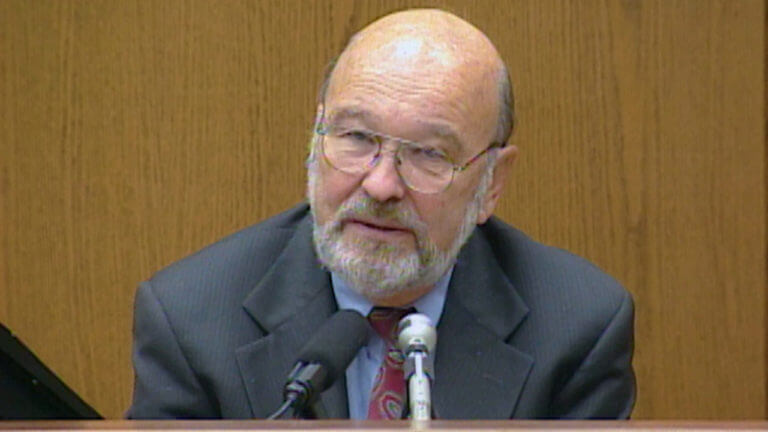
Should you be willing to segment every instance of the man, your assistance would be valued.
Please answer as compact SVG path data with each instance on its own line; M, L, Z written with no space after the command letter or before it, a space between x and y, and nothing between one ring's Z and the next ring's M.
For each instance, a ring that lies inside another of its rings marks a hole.
M338 309L355 309L367 315L374 306L414 308L438 323L433 404L439 418L628 418L634 401L634 376L631 368L633 307L630 296L611 278L587 262L564 251L541 245L491 216L518 149L507 143L512 129L512 105L506 69L494 46L480 31L452 14L436 10L410 10L386 16L358 33L344 50L321 91L308 166L308 203L231 236L162 271L140 287L136 299L134 363L137 378L129 418L264 418L280 405L284 380L303 345L319 326ZM346 375L320 397L329 417L366 418L372 402L371 389L386 343L375 335L346 371Z

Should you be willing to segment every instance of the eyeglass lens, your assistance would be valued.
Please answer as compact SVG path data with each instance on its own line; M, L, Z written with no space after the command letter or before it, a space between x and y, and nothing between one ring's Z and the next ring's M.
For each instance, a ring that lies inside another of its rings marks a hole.
M432 148L422 146L406 141L400 141L395 154L396 166L400 176L409 188L424 193L436 193L445 190L451 183L453 176L453 165L442 152ZM365 132L342 131L330 129L324 134L323 152L329 163L337 169L348 173L359 174L366 172L374 167L382 156L381 146L384 139L371 133Z

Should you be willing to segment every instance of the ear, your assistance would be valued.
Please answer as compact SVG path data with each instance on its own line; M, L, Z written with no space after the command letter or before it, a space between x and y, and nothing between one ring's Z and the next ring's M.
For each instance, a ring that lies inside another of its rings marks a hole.
M502 193L507 178L518 155L518 148L512 144L498 150L498 154L491 184L486 192L481 208L478 214L477 221L478 225L484 224L491 216Z
M313 127L316 127L319 122L323 119L324 111L324 105L320 102L317 106L315 119Z
M312 161L315 155L316 146L315 145L317 138L317 130L319 122L323 120L324 110L324 106L322 103L317 105L315 118L314 122L312 126L311 134L312 138L308 140L307 147L307 158L305 162L305 166L309 166L308 164Z

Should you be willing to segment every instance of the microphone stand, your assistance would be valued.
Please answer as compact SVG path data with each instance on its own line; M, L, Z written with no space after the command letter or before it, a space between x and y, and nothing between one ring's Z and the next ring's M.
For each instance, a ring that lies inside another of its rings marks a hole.
M286 414L290 411L290 418L297 419L316 419L327 418L326 413L316 391L318 387L318 383L325 379L326 371L322 366L316 363L303 364L298 363L290 373L288 381L284 390L284 403L278 410L268 417L269 420L286 418Z
M420 344L411 347L407 352L404 367L404 375L406 379L408 387L408 400L403 415L405 419L409 413L412 420L429 420L433 418L433 413L431 401L431 387L433 371L433 363L431 358L427 352L426 346Z

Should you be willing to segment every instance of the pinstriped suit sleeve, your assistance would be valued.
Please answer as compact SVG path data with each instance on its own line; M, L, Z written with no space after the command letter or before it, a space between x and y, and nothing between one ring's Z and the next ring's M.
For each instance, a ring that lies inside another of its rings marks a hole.
M554 418L591 419L625 419L629 417L635 401L635 380L631 365L633 346L633 334L634 308L631 296L625 292L623 300L596 342L578 368L555 398L553 406Z
M207 398L179 345L177 337L162 305L148 281L140 285L135 298L133 359L135 378L132 405L126 413L126 417L132 419L150 418L154 419L169 418L212 418L220 416Z

